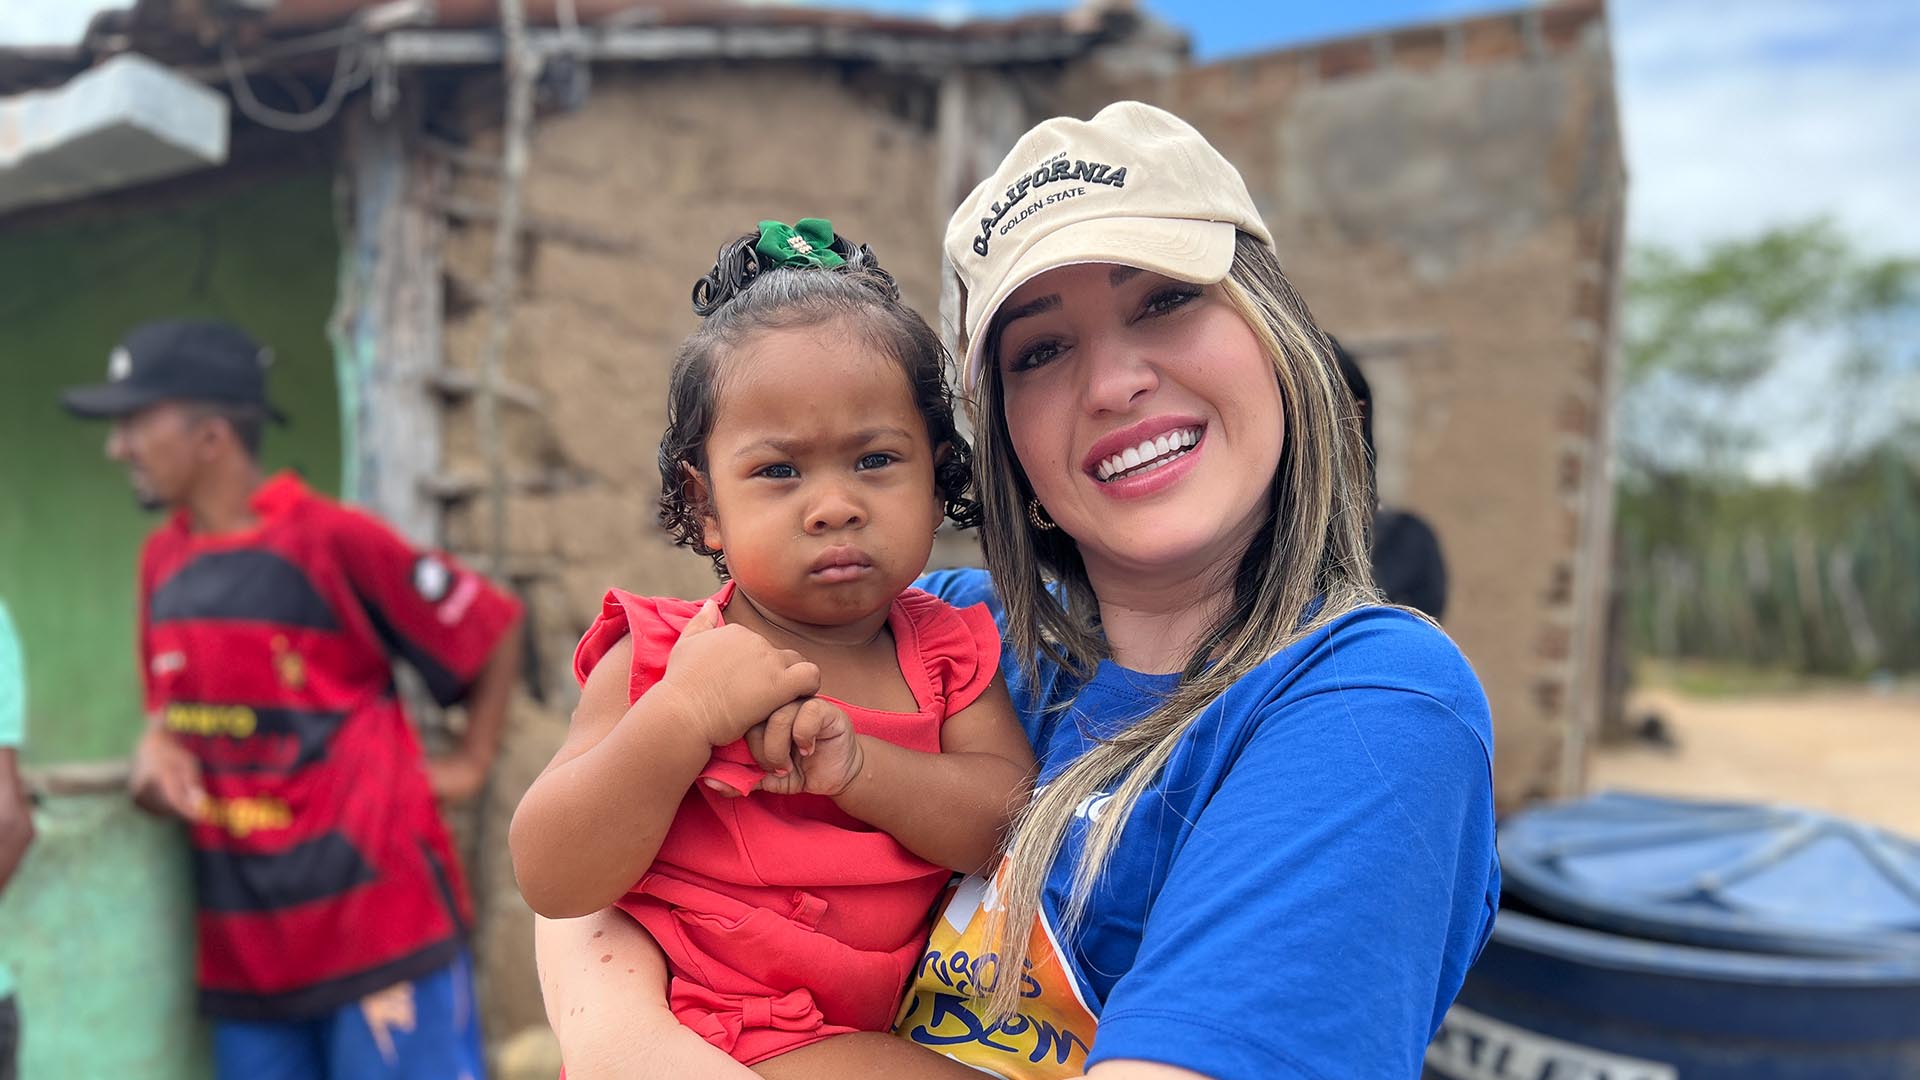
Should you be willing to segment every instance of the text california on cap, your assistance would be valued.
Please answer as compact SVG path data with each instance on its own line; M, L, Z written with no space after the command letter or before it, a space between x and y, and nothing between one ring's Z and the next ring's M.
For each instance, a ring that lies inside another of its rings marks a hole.
M1011 293L1042 272L1077 263L1112 263L1136 267L1191 283L1212 284L1225 278L1232 263L1236 231L1243 231L1270 245L1274 243L1238 171L1189 124L1165 110L1134 100L1109 105L1087 122L1064 116L1041 122L1018 141L997 170L964 200L949 224L943 248L963 287L962 323L966 331L965 386L976 385L990 319Z
M107 383L64 389L59 400L73 414L87 418L118 418L165 400L195 401L258 407L272 420L284 423L287 417L267 401L265 381L272 354L238 327L215 320L172 319L146 323L129 332L108 356Z

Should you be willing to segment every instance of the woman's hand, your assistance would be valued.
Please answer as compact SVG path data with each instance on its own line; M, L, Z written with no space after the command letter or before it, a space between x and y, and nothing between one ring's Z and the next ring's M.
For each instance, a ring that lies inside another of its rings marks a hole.
M864 767L864 748L844 710L820 698L810 697L780 707L763 723L746 732L748 747L767 774L756 786L756 790L779 794L805 793L836 797L845 792Z
M675 708L713 747L731 743L783 707L816 693L821 683L818 668L795 651L776 648L754 631L735 624L720 625L718 606L709 599L687 624L669 655L665 677L649 694L667 691L675 700Z

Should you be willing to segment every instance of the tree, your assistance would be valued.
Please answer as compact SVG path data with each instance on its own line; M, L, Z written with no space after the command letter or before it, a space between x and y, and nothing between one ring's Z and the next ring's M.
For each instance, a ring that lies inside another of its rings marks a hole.
M1810 671L1856 672L1879 665L1914 666L1920 617L1920 466L1920 260L1866 255L1825 222L1813 222L1714 245L1693 258L1656 246L1630 256L1624 331L1624 369L1615 413L1620 481L1617 538L1633 636L1640 650L1668 656L1703 656Z
M1619 460L1629 481L1677 471L1697 477L1742 477L1754 471L1757 455L1778 438L1783 425L1815 425L1823 438L1809 444L1814 454L1846 455L1901 419L1880 405L1889 383L1920 369L1920 260L1866 255L1823 220L1715 244L1691 259L1659 245L1637 249L1629 258L1618 445ZM1756 391L1789 366L1826 369L1818 399L1783 403L1756 400ZM1873 427L1863 430L1858 421L1863 407L1877 411Z

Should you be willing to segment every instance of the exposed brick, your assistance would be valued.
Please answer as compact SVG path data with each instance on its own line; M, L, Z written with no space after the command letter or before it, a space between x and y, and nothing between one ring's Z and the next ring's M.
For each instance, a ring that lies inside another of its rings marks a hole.
M1236 97L1236 81L1233 64L1227 63L1186 70L1179 75L1180 91L1185 100L1199 102L1209 102L1216 106L1233 101Z
M1604 17L1604 4L1599 0L1568 0L1541 8L1539 14L1541 31L1549 52L1560 54L1578 43L1589 24Z
M1317 56L1318 71L1322 79L1333 79L1369 71L1375 68L1377 49L1372 38L1331 43L1320 47Z
M1589 436L1593 429L1593 411L1591 405L1585 400L1575 395L1569 395L1563 398L1557 411L1557 429L1564 434L1579 436Z
M1571 632L1567 627L1549 626L1542 628L1536 638L1535 653L1538 658L1551 661L1565 661L1571 654Z
M1577 219L1576 248L1583 257L1605 259L1610 257L1614 242L1615 226L1612 214L1588 214Z
M1503 15L1473 20L1463 24L1464 37L1463 58L1467 63L1477 65L1522 58L1526 52L1525 39L1517 16Z
M1555 564L1552 569L1545 599L1549 606L1557 608L1570 605L1572 601L1574 573L1573 565L1567 561L1562 561Z
M1596 338L1583 350L1577 354L1575 370L1585 384L1598 389L1604 381L1606 353Z
M1580 490L1584 467L1583 454L1570 450L1561 453L1558 464L1558 482L1560 493L1568 495L1577 494Z
M1448 29L1444 27L1424 27L1395 33L1391 38L1393 66L1417 72L1426 72L1439 68L1447 59L1447 41Z
M1582 278L1577 284L1573 314L1577 317L1590 320L1597 324L1606 324L1610 306L1610 299L1605 282Z
M1565 693L1564 681L1556 678L1543 678L1535 682L1532 695L1536 706L1543 717L1557 718L1562 710Z
M1308 72L1297 54L1282 53L1247 61L1251 78L1250 97L1269 108L1307 81Z

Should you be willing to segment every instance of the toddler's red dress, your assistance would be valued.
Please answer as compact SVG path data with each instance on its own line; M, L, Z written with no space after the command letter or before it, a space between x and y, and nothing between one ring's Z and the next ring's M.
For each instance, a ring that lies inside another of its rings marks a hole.
M912 854L886 833L841 811L830 798L816 795L722 795L697 782L687 791L653 864L617 905L645 926L664 951L671 971L670 1007L683 1024L747 1065L838 1034L886 1030L926 937L931 908L951 873ZM938 753L943 720L975 701L995 676L1000 650L997 629L984 605L961 610L911 588L894 600L888 619L901 672L920 708L914 713L885 712L826 698L845 710L855 731L915 750ZM668 654L701 603L611 591L575 654L575 674L583 683L595 664L625 635L635 638L628 700L636 700L665 675ZM742 740L716 749L700 779L716 779L742 792L763 775ZM734 592L731 581L713 597L723 610Z

